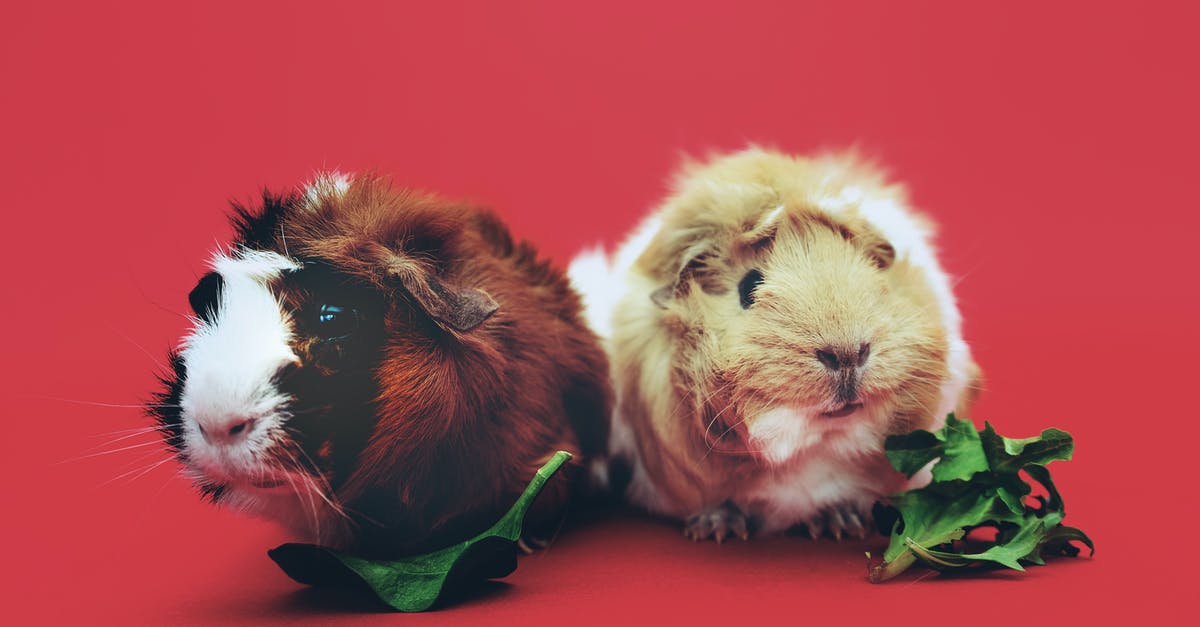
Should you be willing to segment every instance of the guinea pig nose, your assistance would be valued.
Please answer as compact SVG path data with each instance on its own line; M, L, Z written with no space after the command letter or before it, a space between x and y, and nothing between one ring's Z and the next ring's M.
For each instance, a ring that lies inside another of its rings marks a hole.
M870 355L870 343L862 343L860 346L857 357L857 366L862 367L868 359Z
M253 426L255 422L253 418L246 418L246 419L236 422L228 428L228 434L232 437L236 437L243 433L248 432Z
M821 349L816 351L817 358L827 367L835 370L840 367L840 358L831 348Z
M256 419L252 417L234 417L229 420L218 425L210 423L207 427L202 424L197 425L203 438L211 444L232 444L246 437L253 429L256 423Z
M832 370L850 369L863 366L869 358L870 352L870 345L862 342L856 351L847 347L827 346L816 351L816 358L828 368Z

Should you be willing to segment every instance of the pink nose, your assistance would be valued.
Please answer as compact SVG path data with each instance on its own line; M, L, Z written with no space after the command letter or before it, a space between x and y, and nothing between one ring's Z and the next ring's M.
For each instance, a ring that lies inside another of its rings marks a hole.
M224 421L206 421L207 424L199 422L196 423L203 438L211 444L217 445L221 444L230 445L244 439L253 429L257 419L250 417L245 417L236 416Z

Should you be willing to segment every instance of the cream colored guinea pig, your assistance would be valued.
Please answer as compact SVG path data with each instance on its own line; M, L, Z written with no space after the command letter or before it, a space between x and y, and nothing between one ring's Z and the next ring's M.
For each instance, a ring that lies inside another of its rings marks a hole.
M940 427L947 413L967 414L980 376L965 342L949 279L931 248L932 225L906 206L904 190L849 156L801 158L754 148L682 169L673 194L611 259L598 252L583 254L571 264L570 276L585 298L589 320L607 345L618 402L613 418L610 463L605 479L635 505L685 521L685 534L695 540L773 532L803 525L813 534L864 536L874 502L909 486L882 455L886 436Z

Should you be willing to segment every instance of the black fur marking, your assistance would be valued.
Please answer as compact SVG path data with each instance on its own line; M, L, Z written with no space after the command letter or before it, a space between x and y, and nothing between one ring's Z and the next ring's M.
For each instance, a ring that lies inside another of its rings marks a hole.
M178 352L172 351L168 357L171 370L157 375L162 389L152 395L151 403L146 407L146 414L156 421L169 449L177 454L181 453L181 442L183 433L180 403L186 370L182 357Z
M292 399L286 408L290 416L284 425L288 436L305 454L297 456L306 469L322 473L336 491L349 477L357 462L355 452L364 449L377 420L375 371L382 356L385 333L386 299L367 283L341 273L326 263L308 260L299 271L287 273L277 287L286 306L293 314L295 333L293 348L301 360L301 365L287 368L276 375L275 383L280 392ZM326 324L321 322L322 306L335 305L354 312L356 326L352 332L328 338Z
M614 495L624 495L632 479L632 467L628 460L622 456L616 456L610 459L608 466L608 479L610 492Z
M299 197L295 193L285 194L275 194L265 189L262 193L262 206L257 209L250 209L236 202L231 202L233 213L230 219L235 231L235 242L242 247L259 250L273 249L273 244L280 235L280 227L283 218L299 201Z
M199 281L188 296L189 303L194 313L203 320L211 324L215 320L219 305L220 297L224 284L223 278L217 272L210 272L203 277Z

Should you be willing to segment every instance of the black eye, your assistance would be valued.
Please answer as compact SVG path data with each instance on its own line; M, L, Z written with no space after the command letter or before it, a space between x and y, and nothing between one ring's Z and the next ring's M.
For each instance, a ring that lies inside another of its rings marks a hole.
M345 338L352 334L359 326L359 314L356 309L338 305L322 304L317 312L316 323L317 335L323 340L336 340Z
M755 269L749 271L738 284L738 292L742 308L747 309L754 303L756 299L754 291L764 280L762 273L759 270Z
M189 303L195 314L203 320L209 323L213 322L219 303L220 293L223 287L223 278L215 272L208 272L198 283L188 295Z

